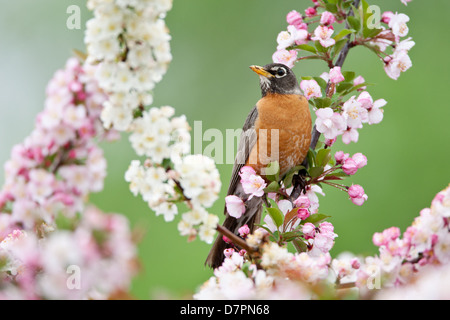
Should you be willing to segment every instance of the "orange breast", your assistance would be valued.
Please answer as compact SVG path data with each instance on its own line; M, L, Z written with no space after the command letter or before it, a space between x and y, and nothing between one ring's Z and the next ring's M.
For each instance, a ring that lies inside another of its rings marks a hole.
M255 128L257 135L257 141L250 154L247 164L251 166L259 173L269 162L278 161L280 168L280 177L293 167L302 163L308 152L311 139L311 117L307 100L304 96L296 95L269 94L258 101L257 105L258 111L258 118L255 123Z

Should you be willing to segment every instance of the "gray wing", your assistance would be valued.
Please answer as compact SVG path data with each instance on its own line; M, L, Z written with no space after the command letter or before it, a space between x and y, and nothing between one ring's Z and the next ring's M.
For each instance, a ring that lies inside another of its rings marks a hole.
M244 124L240 139L235 161L233 168L227 195L235 194L236 188L240 180L240 176L239 175L240 169L244 166L248 159L251 151L256 143L257 138L255 129L254 128L256 120L258 117L258 110L255 105L248 115Z

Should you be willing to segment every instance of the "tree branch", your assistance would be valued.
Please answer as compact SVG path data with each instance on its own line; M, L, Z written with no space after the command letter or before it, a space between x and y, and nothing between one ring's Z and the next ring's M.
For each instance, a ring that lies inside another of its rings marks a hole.
M349 51L353 46L353 44L349 41L347 41L347 42L342 50L339 55L334 65L337 66L342 67L343 64L347 56ZM315 125L314 124L312 135L310 146L310 148L314 150L316 146L320 136L320 134L317 130ZM358 8L359 6L360 0L355 0L353 3L354 8ZM353 16L353 11L351 8L346 16ZM328 82L326 92L328 92L330 87L331 82ZM350 39L351 34L349 34L346 38ZM347 29L348 27L348 22L347 24Z
M218 224L216 228L217 231L224 236L225 236L233 242L233 244L241 248L246 250L249 254L253 253L255 250L250 247L245 240L236 235L232 232L226 228Z

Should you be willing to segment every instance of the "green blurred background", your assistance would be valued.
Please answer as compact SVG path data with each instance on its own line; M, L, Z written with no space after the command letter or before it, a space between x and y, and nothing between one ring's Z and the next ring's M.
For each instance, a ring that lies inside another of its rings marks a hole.
M363 185L370 199L361 207L356 206L337 190L325 188L326 197L321 199L320 212L329 215L338 236L332 255L348 250L357 254L375 254L376 250L371 241L373 233L396 225L404 231L421 209L428 206L436 193L446 187L450 181L449 166L450 108L445 97L450 83L449 40L450 21L446 15L450 10L450 2L444 0L426 1L414 0L406 7L398 0L370 1L385 10L404 12L410 16L409 28L416 45L409 53L414 65L396 81L387 77L378 58L364 49L357 48L350 53L342 70L353 70L375 85L368 89L375 99L387 99L383 121L379 125L364 126L357 144L344 145L339 141L332 150L344 150L350 153L361 152L368 156L368 165L347 181ZM240 128L248 112L260 97L258 77L248 69L248 65L269 63L276 46L276 35L286 28L285 16L292 9L301 11L312 3L306 0L229 0L225 1L197 0L175 0L173 9L168 13L166 21L171 32L173 61L168 72L156 89L154 106L170 105L176 108L178 115L185 113L192 127L195 120L203 120L203 130L216 127L224 133L226 128ZM85 1L69 0L27 0L9 1L1 0L0 20L0 163L5 162L13 145L22 141L30 132L36 115L43 107L45 85L56 70L62 67L74 48L83 50L84 23L92 16L85 8ZM91 196L91 201L105 211L122 213L128 216L133 226L146 229L146 233L139 247L142 269L132 284L131 293L137 298L187 298L213 273L203 265L210 246L198 240L191 243L177 233L176 222L168 223L153 214L142 200L132 196L123 177L130 161L136 158L125 135L120 142L103 145L108 162L108 175L103 192ZM77 3L82 9L82 30L66 29L67 7ZM223 182L222 195L210 211L221 215L232 165L218 165ZM321 74L327 67L322 63L309 61L298 64L294 70L297 76Z

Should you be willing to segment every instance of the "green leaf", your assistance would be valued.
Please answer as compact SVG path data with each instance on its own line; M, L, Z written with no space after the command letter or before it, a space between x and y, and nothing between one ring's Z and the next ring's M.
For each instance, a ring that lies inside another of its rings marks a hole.
M293 176L298 173L299 170L305 169L305 167L301 165L293 168L286 173L283 182L284 187L287 188L291 187L292 183Z
M344 29L340 31L337 35L333 37L335 41L339 41L340 40L349 34L356 32L354 31L356 30L348 29Z
M307 159L309 167L313 167L313 165L315 162L315 155L316 155L315 151L310 148L307 154Z
M336 42L335 45L333 47L333 56L334 56L342 50L342 49L348 41L348 39L346 38L344 38Z
M328 52L327 51L327 48L323 47L320 43L321 42L317 40L316 42L315 40L315 46L317 49L317 51L324 53ZM319 56L318 58L320 58Z
M281 235L283 240L286 242L288 242L292 241L302 235L303 234L299 232L289 231L290 232L286 232Z
M382 30L383 29L377 28L372 28L364 27L363 30L363 37L366 38L372 38L378 35Z
M301 79L304 80L311 80L314 78L310 76L302 76Z
M315 214L310 215L307 219L303 220L302 220L301 224L310 223L311 223L317 226L317 225L325 220L330 217L331 216L329 216L322 214L317 213Z
M279 173L280 169L279 165L277 161L275 161L270 163L264 168L263 173L268 180L273 181L278 181L279 179Z
M353 87L353 83L347 82L343 82L339 84L336 89L337 92L340 93L352 87Z
M324 167L322 166L318 166L310 168L309 173L311 177L311 178L315 178L319 176L323 173L324 169Z
M327 83L323 78L319 77L313 77L314 80L318 83L320 87L324 90L326 89Z
M293 243L294 247L295 247L297 252L301 253L302 252L306 252L308 248L306 243L303 241L299 239L294 239L292 243Z
M347 17L347 21L349 25L349 26L357 32L360 30L361 26L360 20L357 17L353 16L349 16Z
M306 44L300 44L302 45L298 45L293 48L295 49L299 49L310 52L316 54L317 52L316 48L313 47L313 46Z
M264 190L266 193L271 192L277 192L280 188L280 186L277 181L272 181Z
M326 3L325 6L327 11L331 12L332 13L337 13L338 11L337 5L333 3Z
M352 81L355 77L356 76L355 72L351 71L344 71L343 73L342 71L342 75L344 76L346 82L348 82Z
M318 151L315 161L317 166L321 166L323 167L328 163L331 158L331 153L330 155L331 149L327 148L329 149L322 149Z
M273 207L269 208L267 208L265 209L269 212L268 213L274 222L277 227L277 228L281 226L282 225L284 220L284 216L280 209Z

